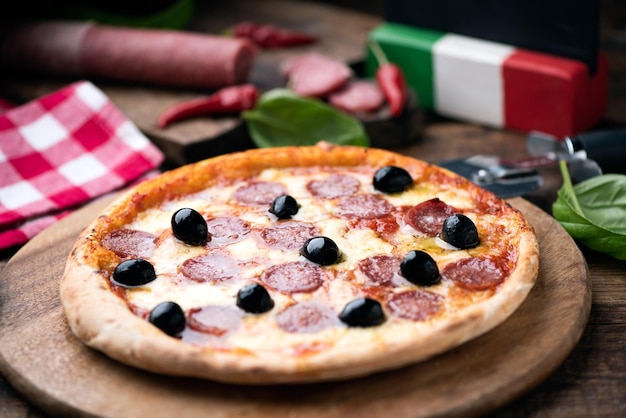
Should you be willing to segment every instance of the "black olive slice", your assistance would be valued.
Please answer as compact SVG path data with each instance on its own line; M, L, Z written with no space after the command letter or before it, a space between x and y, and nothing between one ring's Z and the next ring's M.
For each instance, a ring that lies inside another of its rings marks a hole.
M288 219L297 214L299 209L299 205L295 198L289 195L280 195L274 199L270 207L269 211L280 219Z
M320 265L329 265L337 263L341 257L340 251L336 243L330 238L323 236L319 236L308 239L302 248L301 253L304 257L313 262Z
M185 243L193 246L201 245L210 238L206 221L200 213L193 209L189 208L181 208L174 213L171 219L171 225L174 236Z
M124 287L136 287L144 285L156 279L155 269L151 263L143 259L137 258L123 261L117 265L113 273L113 280L115 283Z
M424 286L428 286L436 284L440 282L440 275L438 267L433 258L426 252L418 250L414 250L409 252L400 265L401 275L414 284Z
M354 327L369 327L379 325L385 321L385 316L381 304L376 300L369 298L358 298L348 303L339 315L340 320L349 326Z
M176 302L167 301L159 304L154 308L152 310L149 315L149 322L157 327L170 336L175 336L184 330L186 324L186 320L184 312L180 306Z
M236 305L245 311L251 313L263 313L272 309L274 305L274 302L266 289L262 286L258 284L250 284L245 286L238 291Z
M441 239L459 249L465 249L475 247L479 244L479 236L476 226L470 218L462 214L455 214L446 218L442 226Z
M402 192L409 188L413 184L413 180L410 174L403 168L395 166L386 166L377 170L373 178L373 185L375 189L385 193L393 193Z

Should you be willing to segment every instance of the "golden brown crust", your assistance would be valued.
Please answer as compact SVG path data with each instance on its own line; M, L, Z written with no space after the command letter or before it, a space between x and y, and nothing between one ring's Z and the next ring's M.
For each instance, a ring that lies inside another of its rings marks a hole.
M262 149L221 156L177 169L143 183L121 196L87 227L76 242L68 259L60 288L63 307L73 333L83 342L126 364L163 374L202 377L226 382L258 384L307 382L342 379L394 368L425 359L454 347L491 329L505 320L523 301L536 280L538 270L539 248L532 228L519 212L493 195L452 173L421 161L384 150L356 147L343 147L321 144L313 147L289 147L274 149ZM108 276L120 259L100 243L106 234L131 222L138 213L168 200L189 195L210 186L252 177L267 168L320 166L320 162L327 166L398 165L417 175L416 182L449 183L463 189L481 206L478 211L491 210L511 225L517 240L509 243L517 252L514 269L506 280L489 298L454 313L448 312L436 321L418 324L407 322L390 326L336 331L324 334L324 338L333 338L332 347L309 355L290 357L262 350L254 353L195 346L168 336L145 320L132 313L125 300L113 292Z

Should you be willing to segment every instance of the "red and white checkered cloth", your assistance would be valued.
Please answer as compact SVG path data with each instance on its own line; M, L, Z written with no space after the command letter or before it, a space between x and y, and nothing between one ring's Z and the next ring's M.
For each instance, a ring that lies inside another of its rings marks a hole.
M24 243L44 229L86 202L148 176L157 174L156 169L163 160L163 155L107 97L104 93L88 81L79 81L57 91L23 105L0 112L0 249Z

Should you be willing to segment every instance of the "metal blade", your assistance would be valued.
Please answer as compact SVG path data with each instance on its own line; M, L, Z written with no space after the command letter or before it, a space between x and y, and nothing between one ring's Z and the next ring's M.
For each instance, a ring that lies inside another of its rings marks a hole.
M456 159L439 163L438 165L469 179L476 184L494 193L502 198L508 198L525 195L541 187L543 181L541 176L535 169L513 168L500 165L500 158L496 156L490 156L480 155L472 157Z
M568 151L557 137L542 132L534 131L529 133L526 139L526 148L530 155L535 156L550 156L557 159L562 158L566 156L569 157Z
M556 137L540 132L531 132L526 139L526 143L527 151L536 158L546 157L553 160L557 164L559 160L563 160L567 162L571 177L574 184L585 180L589 178L601 175L603 171L597 161L588 158L587 152L585 148L576 145L569 136L560 141ZM598 148L602 147L606 148L606 144L610 144L615 139L611 134L595 133L598 143ZM614 157L620 153L616 153L609 158L617 165L620 157Z

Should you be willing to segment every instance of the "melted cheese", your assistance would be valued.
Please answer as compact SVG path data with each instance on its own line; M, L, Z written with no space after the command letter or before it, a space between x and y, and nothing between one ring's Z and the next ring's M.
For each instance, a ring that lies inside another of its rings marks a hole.
M351 300L361 294L344 272L354 271L360 260L379 254L388 254L402 257L411 250L423 250L432 255L441 270L447 263L469 256L467 251L450 248L433 238L425 237L401 220L399 228L393 235L393 243L374 230L366 227L350 227L349 221L332 215L339 199L317 199L308 192L307 185L310 181L324 179L335 171L321 167L317 170L299 171L279 169L268 169L259 174L257 180L280 182L301 205L293 220L313 224L326 236L334 240L343 255L339 263L328 268L338 271L338 278L323 285L315 291L290 294L271 292L276 306L265 315L244 315L244 327L248 332L238 332L228 337L228 345L254 350L282 350L311 340L311 334L286 333L279 330L273 318L286 307L296 302L314 299L322 300L338 312ZM141 213L126 227L163 236L150 261L155 265L158 279L139 289L126 290L126 296L131 304L145 310L150 310L159 303L166 300L178 303L186 310L207 305L233 306L238 291L244 284L254 282L268 267L293 261L304 261L298 250L286 251L262 246L253 234L238 242L225 246L222 250L238 261L255 261L245 263L236 279L214 284L180 280L179 266L185 260L206 253L206 248L186 245L175 239L169 231L171 215L179 208L192 207L207 218L218 216L237 216L258 230L277 222L266 207L253 208L238 206L232 197L238 188L250 179L227 186L215 186L183 199L165 202L159 207ZM423 184L416 184L406 192L387 195L374 190L372 183L374 168L357 167L344 173L358 179L360 184L359 193L374 193L396 207L410 207L436 197L459 209L474 207L471 196L464 190L450 188L436 189ZM364 330L353 330L349 340L342 340L348 328L339 326L320 331L315 338L324 341L336 341L337 346L358 344L360 332L364 340L369 339ZM449 282L427 288L428 290L446 296L453 290ZM470 213L479 227L484 222L499 222L494 216L478 219ZM393 292L416 288L406 280L404 284ZM388 322L411 322L411 327L427 326L408 321L390 318ZM281 339L273 338L278 331ZM454 305L446 309L458 309Z

